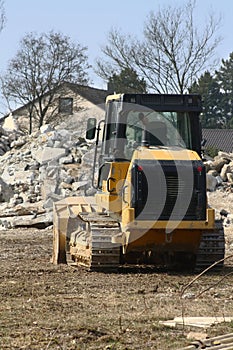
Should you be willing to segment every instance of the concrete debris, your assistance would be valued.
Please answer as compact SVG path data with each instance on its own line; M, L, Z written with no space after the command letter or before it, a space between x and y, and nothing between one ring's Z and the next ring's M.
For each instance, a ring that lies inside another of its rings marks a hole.
M213 159L209 159L204 162L206 169L206 173L207 194L210 199L215 193L221 193L225 203L231 203L233 196L233 153L228 153L219 151L217 156ZM216 211L216 219L222 219L224 226L229 226L233 225L233 212L226 212L225 207L218 210L215 207ZM222 213L226 213L223 215Z
M30 135L24 135L10 115L4 122L5 127L0 127L0 160L1 164L0 175L0 228L13 227L21 224L28 225L41 224L48 225L53 223L51 213L54 201L70 196L94 195L95 191L91 185L94 154L94 143L88 142L83 138L84 132L84 125L72 127L63 123L57 128L49 124L43 125L40 130ZM219 152L217 157L205 161L207 176L207 190L211 192L218 190L233 194L233 154ZM230 213L224 217L225 222L233 223ZM27 212L22 214L22 205ZM22 215L29 217L22 220Z
M11 143L12 145L21 134L22 136L22 133L17 131L18 130L13 130L13 131L5 129L1 126L0 127L0 156L4 155L7 152L11 149Z
M172 320L164 321L159 321L159 323L169 327L177 327L182 326L198 328L202 328L204 329L209 327L215 324L220 323L227 322L231 322L233 319L233 317L221 317L215 316L217 317L183 317L185 318L180 317L176 317Z
M233 192L233 153L218 152L218 154L215 158L211 160L209 159L204 162L206 167L207 179L207 190L210 191L215 191L218 186L223 186L229 190L231 192Z
M2 127L5 131L11 132L15 132L19 131L19 126L17 121L13 116L11 112L5 119Z
M0 148L0 160L1 164L0 177L0 229L12 228L22 226L28 226L45 227L52 224L52 211L54 202L68 196L75 196L93 194L93 190L91 187L91 180L93 157L93 147L92 143L87 143L78 130L68 130L58 127L54 128L50 125L43 125L38 132L28 135L24 135L16 130L13 132L0 128L1 137Z
M233 333L230 333L210 338L207 334L203 333L189 333L189 337L186 338L191 339L193 340L191 341L189 345L184 348L178 350L193 350L197 349L220 350L220 349L225 350L232 350L233 348ZM192 339L197 339L195 340Z

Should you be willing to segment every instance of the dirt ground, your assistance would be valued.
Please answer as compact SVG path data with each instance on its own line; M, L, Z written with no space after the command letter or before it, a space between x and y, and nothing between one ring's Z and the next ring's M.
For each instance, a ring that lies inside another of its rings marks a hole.
M178 349L188 344L187 335L191 330L182 328L172 329L164 326L158 322L180 316L233 316L233 259L227 260L223 271L202 276L181 296L183 288L194 278L195 274L179 273L172 273L161 271L144 269L128 270L110 274L89 272L64 265L55 266L50 263L52 251L52 229L42 230L32 229L0 231L0 298L0 349L60 349L64 350L73 349L122 349L135 350L158 349L162 350L171 349ZM233 332L233 322L214 326L205 331L210 336ZM233 254L233 233L232 226L225 229L227 254ZM198 296L205 289L204 293Z

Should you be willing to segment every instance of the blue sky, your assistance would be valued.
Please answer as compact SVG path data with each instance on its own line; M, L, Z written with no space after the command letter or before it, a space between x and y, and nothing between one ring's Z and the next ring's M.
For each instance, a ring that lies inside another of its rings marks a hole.
M90 63L94 64L95 60L100 54L100 47L106 43L107 34L113 26L121 29L123 33L129 33L139 35L142 33L144 23L150 11L156 11L159 7L164 5L183 4L184 0L120 0L116 1L104 0L68 0L64 1L58 0L5 0L5 8L7 20L5 28L0 34L0 46L1 50L0 59L0 71L3 72L6 67L9 60L13 58L18 48L20 39L28 32L47 32L51 30L59 31L71 37L72 40L77 41L84 46L88 47L88 54ZM196 22L201 26L205 23L205 19L211 11L222 16L222 25L218 34L224 38L216 53L219 59L226 59L233 50L233 0L196 0ZM93 86L105 88L105 84L98 78L92 75Z

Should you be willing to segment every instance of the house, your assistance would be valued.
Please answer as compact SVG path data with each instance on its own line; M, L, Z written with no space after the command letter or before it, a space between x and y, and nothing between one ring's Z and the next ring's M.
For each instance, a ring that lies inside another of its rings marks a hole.
M202 139L206 141L205 146L206 150L208 148L212 148L221 151L229 153L233 153L233 129L202 129Z
M77 120L79 113L79 117L86 112L85 117L86 119L88 111L93 110L89 113L90 117L95 115L90 115L91 113L98 114L102 112L106 97L109 93L107 90L66 82L55 89L52 94L54 94L52 103L50 104L43 123L50 123L55 126L64 122L70 121L70 126L72 126L72 120ZM18 108L11 112L11 114L20 126L20 129L27 130L29 129L29 117L32 104L28 103L27 104ZM46 105L51 93L47 92L43 97L42 103ZM38 128L38 122L36 123L37 118L33 117L32 128L34 129ZM35 104L36 108L40 107L36 99ZM79 124L83 120L79 118ZM94 108L96 112L93 112Z

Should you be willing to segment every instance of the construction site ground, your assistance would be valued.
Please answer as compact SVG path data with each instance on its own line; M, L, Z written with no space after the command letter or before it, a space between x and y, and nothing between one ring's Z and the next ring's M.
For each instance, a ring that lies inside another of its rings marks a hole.
M189 272L171 272L145 268L125 269L117 273L88 272L82 269L61 265L56 266L50 263L52 252L52 228L44 230L32 229L23 229L0 231L0 301L0 349L60 349L64 350L73 349L138 349L142 350L151 349L179 349L188 345L187 335L192 331L204 333L211 336L233 332L233 322L226 322L198 330L186 327L171 328L163 325L160 321L167 320L182 316L223 317L233 317L233 259L226 260L224 269L220 272L207 274L198 278L190 287L184 289L197 275ZM225 227L226 239L226 251L227 255L233 254L233 237L232 226Z

